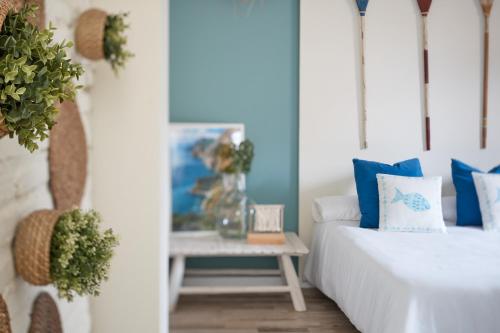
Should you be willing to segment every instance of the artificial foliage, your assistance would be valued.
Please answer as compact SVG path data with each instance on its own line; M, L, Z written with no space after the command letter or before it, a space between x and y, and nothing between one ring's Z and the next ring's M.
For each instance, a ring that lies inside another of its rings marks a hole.
M127 12L115 15L108 15L106 20L104 36L104 52L105 58L111 65L115 73L118 73L119 69L124 67L129 58L133 57L133 54L125 49L127 42L127 38L123 32L130 27L125 23L125 19L128 15Z
M32 152L39 148L37 142L47 138L50 130L55 123L57 112L56 103L75 98L76 89L80 87L73 84L73 80L79 78L83 73L82 66L71 63L71 59L67 55L66 50L72 46L71 42L63 41L58 43L54 41L54 32L55 28L51 26L47 29L40 30L28 20L35 16L37 6L27 5L17 13L10 11L7 16L0 31L0 118L4 123L10 137L16 135L20 144Z
M232 143L229 144L225 143L219 144L216 150L217 163L216 168L218 172L234 174L235 173L246 173L250 172L252 162L254 155L254 145L249 139L242 141L238 147Z
M107 280L110 263L115 248L118 244L118 239L111 229L100 232L99 228L100 220L99 214L93 210L86 212L79 209L75 209L61 215L54 229L51 243L50 256L50 272L52 280L58 291L60 297L71 301L75 295L90 295L95 296L99 295L99 287L102 281Z

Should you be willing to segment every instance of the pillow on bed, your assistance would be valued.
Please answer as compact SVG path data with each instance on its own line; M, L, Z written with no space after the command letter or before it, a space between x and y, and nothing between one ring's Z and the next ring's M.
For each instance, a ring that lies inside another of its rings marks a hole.
M313 200L312 215L314 221L319 223L335 221L359 221L361 217L357 196L353 195L347 195L343 196L330 196L317 198Z
M480 208L472 173L476 172L480 173L483 172L458 160L452 159L452 176L457 195L457 226L467 226L471 225L480 226L482 225L482 221ZM497 166L488 172L491 173L500 174L500 166Z
M360 223L360 227L365 228L378 228L379 224L379 197L376 174L384 174L404 176L415 177L423 177L419 159L413 159L401 162L391 165L375 162L353 159L354 169L354 173L359 202L360 210L362 215Z
M500 174L483 174L474 172L472 174L479 201L480 208L482 219L483 229L489 231L500 231Z
M442 177L407 177L379 174L377 176L380 199L380 231L430 232L446 232L442 209L441 197Z

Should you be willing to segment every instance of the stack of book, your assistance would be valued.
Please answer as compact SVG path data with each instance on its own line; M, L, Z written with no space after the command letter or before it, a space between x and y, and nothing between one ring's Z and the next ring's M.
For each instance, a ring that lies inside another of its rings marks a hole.
M247 235L247 243L251 244L260 245L281 245L285 243L285 234L282 232L258 232L260 233L253 232L249 232Z

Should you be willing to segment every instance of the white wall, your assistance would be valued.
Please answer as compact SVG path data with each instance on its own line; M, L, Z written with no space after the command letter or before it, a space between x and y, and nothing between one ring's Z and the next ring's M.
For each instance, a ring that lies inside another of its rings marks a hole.
M311 203L313 198L325 195L355 193L351 158L355 157L393 163L407 158L420 157L425 175L441 175L445 177L445 193L453 193L453 187L450 181L450 158L454 157L486 169L500 163L500 46L500 6L494 6L491 21L490 107L489 148L483 151L479 150L482 66L482 17L478 1L466 0L442 0L433 2L429 16L430 88L430 105L433 147L431 152L424 152L421 125L421 93L420 18L417 1L385 0L370 1L366 18L366 60L368 127L368 150L360 152L358 137L359 46L358 13L353 0L302 0L301 4L300 107L300 237L309 242L311 227Z
M130 12L129 48L136 54L119 77L115 76L107 63L101 62L96 66L95 84L91 92L94 105L92 123L94 138L92 173L94 207L101 212L106 221L120 236L120 244L112 264L110 279L103 287L101 296L92 300L93 332L165 332L168 312L166 307L167 265L167 216L169 200L166 194L168 170L166 160L167 149L166 134L168 115L167 103L168 11L166 0L147 1L125 0L93 0L92 4L109 12Z
M53 204L48 185L49 176L48 161L48 140L44 142L36 153L31 154L24 148L18 145L17 139L2 138L0 143L0 291L8 305L12 323L12 332L27 332L30 321L30 315L33 301L41 290L46 290L56 299L62 319L63 328L65 332L83 333L90 331L90 320L89 307L87 298L76 298L71 304L57 299L55 289L49 286L41 288L31 286L15 275L14 265L11 247L18 221L36 209L52 208ZM74 23L80 12L87 7L88 0L45 0L47 24L51 20L58 29L55 35L56 40L73 40L73 31ZM88 144L92 141L89 125L91 106L89 96L85 90L80 90L77 99L87 135ZM92 84L91 64L78 56L73 50L71 56L75 62L81 62L87 72L81 79L81 84L88 86ZM87 208L91 207L90 184L87 184L82 207Z

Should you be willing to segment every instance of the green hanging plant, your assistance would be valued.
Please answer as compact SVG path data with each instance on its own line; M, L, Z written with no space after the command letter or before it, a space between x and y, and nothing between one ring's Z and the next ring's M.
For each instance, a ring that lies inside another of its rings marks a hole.
M75 209L60 216L54 228L50 249L50 276L61 297L71 301L76 294L98 296L101 282L107 280L110 263L115 248L118 244L117 236L115 236L110 228L102 233L99 231L100 217L98 213L94 211L84 212L79 209Z
M124 67L129 58L133 57L133 54L125 49L127 42L127 36L124 34L125 30L129 28L129 25L124 22L129 13L122 13L120 14L107 16L104 34L104 52L105 58L111 65L115 73L118 73L120 69Z
M72 83L81 76L84 71L80 65L72 64L66 52L73 44L65 41L59 43L54 41L54 27L50 25L48 29L40 30L29 21L35 14L37 7L29 5L23 8L18 12L9 11L6 17L0 32L0 134L8 134L11 138L16 135L19 143L31 152L38 149L37 141L42 141L47 138L50 130L54 124L58 111L56 104L68 99L74 99L77 89L81 87Z

